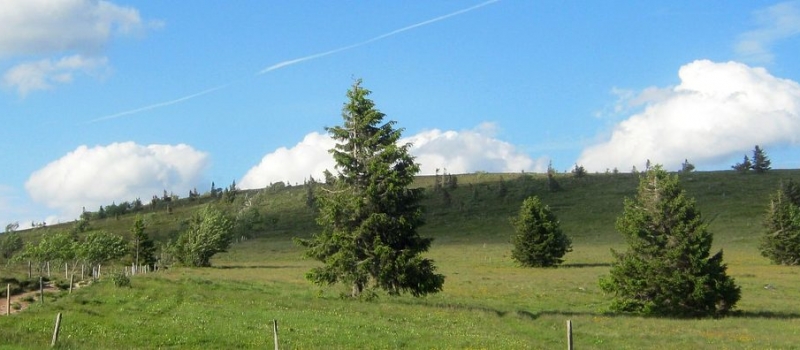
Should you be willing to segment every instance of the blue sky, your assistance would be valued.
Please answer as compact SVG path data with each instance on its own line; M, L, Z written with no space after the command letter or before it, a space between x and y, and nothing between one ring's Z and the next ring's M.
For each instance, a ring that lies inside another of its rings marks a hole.
M685 158L702 170L728 169L758 144L766 148L775 168L800 168L800 63L800 1L672 1L667 3L606 1L240 1L232 5L215 1L174 2L62 0L13 0L0 2L0 105L3 134L0 155L0 223L74 220L83 207L94 211L101 205L149 197L166 189L184 197L192 187L205 193L213 180L220 187L235 181L245 188L259 188L278 181L295 183L333 166L326 152L332 145L323 128L339 124L346 91L360 77L378 108L401 127L426 175L445 167L450 173L544 171L550 161L558 171L567 171L577 163L593 171L641 169L648 159L676 170Z

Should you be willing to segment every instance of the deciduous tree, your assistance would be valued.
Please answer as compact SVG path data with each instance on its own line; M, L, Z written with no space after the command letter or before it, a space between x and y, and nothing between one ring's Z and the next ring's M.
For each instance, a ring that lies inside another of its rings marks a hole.
M211 266L210 260L215 254L226 251L233 239L233 223L222 212L209 206L206 206L198 212L194 214L190 220L188 228L180 234L173 246L173 252L176 258L183 264L188 266L205 267Z
M102 231L93 231L88 233L82 242L77 245L77 255L89 265L93 266L124 257L128 252L128 247L124 238L118 235Z

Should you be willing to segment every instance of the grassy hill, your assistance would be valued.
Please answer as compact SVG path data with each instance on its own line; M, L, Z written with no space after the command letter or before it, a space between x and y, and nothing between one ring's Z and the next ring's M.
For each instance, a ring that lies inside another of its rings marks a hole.
M340 299L347 286L320 287L309 284L302 275L317 263L302 258L302 250L292 243L292 237L307 237L317 230L313 210L306 205L307 190L304 186L280 187L238 193L234 201L223 205L233 216L255 211L257 219L248 237L213 259L214 268L199 269L174 268L157 274L139 275L132 278L132 288L116 288L106 279L70 294L50 294L45 303L8 317L0 317L0 348L43 348L49 344L55 313L64 313L60 345L65 348L261 348L272 345L271 321L279 321L281 348L504 348L556 348L564 346L564 321L573 320L577 348L621 349L662 348L792 348L800 344L800 309L796 267L774 266L760 256L757 246L768 198L785 179L800 179L800 170L774 170L762 175L727 172L701 172L680 175L683 187L695 198L715 237L715 248L724 250L730 273L744 290L736 316L718 320L681 320L637 317L607 313L608 299L598 290L597 279L608 272L611 248L625 248L613 224L622 211L623 198L634 195L639 177L629 174L591 174L581 179L560 173L556 178L561 190L550 192L546 176L539 174L473 174L457 176L458 187L447 191L433 191L434 177L420 177L415 185L429 189L425 202L427 222L420 234L436 238L429 254L447 279L442 293L424 298L385 296L369 302ZM574 251L566 255L564 267L554 269L522 269L510 260L511 218L525 197L536 194L555 211L565 232L573 238ZM169 212L163 205L142 210L150 235L164 241L175 235L196 208L213 199L201 197L195 200L182 199L171 203ZM132 214L90 222L92 228L127 235L134 219ZM34 239L51 227L25 232L24 239Z

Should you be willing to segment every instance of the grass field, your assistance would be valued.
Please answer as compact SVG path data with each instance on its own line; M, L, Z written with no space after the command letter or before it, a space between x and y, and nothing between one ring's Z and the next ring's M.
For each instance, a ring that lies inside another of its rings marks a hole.
M682 184L697 201L715 236L715 249L724 249L729 271L743 290L735 315L721 319L658 319L608 313L609 298L599 291L598 278L608 272L611 248L624 249L621 238L614 230L614 221L621 212L623 197L634 195L637 178L629 174L591 175L585 178L558 177L562 191L547 192L543 175L497 174L460 175L448 205L441 193L431 193L426 201L428 222L421 234L436 237L429 254L446 277L444 292L423 298L379 296L374 301L357 301L339 297L348 291L348 286L319 287L308 283L302 275L317 263L302 258L301 249L291 242L293 237L307 237L315 229L312 212L304 207L302 186L251 197L267 219L252 238L215 257L213 268L197 269L176 268L132 278L132 288L117 288L107 279L69 293L51 294L45 301L10 317L0 316L0 349L49 348L56 313L64 314L58 347L82 349L173 348L219 349L272 347L272 319L278 319L281 349L461 349L549 349L566 347L565 322L572 319L576 349L800 349L800 288L798 267L773 266L757 252L761 221L769 196L782 180L800 176L800 171L774 171L761 176L722 172L681 175ZM573 240L574 251L567 254L564 266L553 269L519 269L510 259L511 218L524 197L534 194L550 205ZM164 238L179 229L182 218L192 207L176 207L173 213L155 212L145 214L154 225L150 232ZM93 226L122 234L129 230L130 217L93 222ZM420 178L419 186L431 187L433 178Z

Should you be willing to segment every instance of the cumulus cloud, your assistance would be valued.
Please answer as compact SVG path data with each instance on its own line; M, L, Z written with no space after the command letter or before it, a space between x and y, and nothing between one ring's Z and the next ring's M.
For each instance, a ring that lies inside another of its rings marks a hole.
M174 145L139 145L132 142L127 142L93 147L81 146L57 160L34 172L25 183L25 188L32 199L51 208L60 210L64 216L76 216L84 206L91 211L102 205L141 198L146 200L166 189L178 193L185 193L199 184L202 175L208 164L208 155L184 144Z
M494 124L485 124L473 130L459 131L443 131L436 129L422 132L399 141L403 144L412 143L411 153L421 165L421 174L434 174L437 169L446 169L450 173L467 173L477 171L502 172L513 172L526 171L543 172L548 164L545 158L534 160L511 145L494 137L495 129ZM240 187L248 189L265 187L272 183L281 181L292 184L302 182L310 176L320 179L325 169L334 172L335 163L328 150L334 147L335 143L328 135L315 132L309 134L299 143L291 148L281 148L264 156L260 163L249 170L239 183Z
M30 91L51 89L54 84L64 84L72 82L76 73L81 73L93 76L103 76L108 69L107 58L86 58L80 55L73 55L56 61L45 59L33 62L23 63L13 67L4 74L3 80L3 84L9 87L16 88L21 95L25 97Z
M26 0L24 1L0 1L0 56L52 54L66 51L93 52L101 50L114 34L128 34L143 29L143 23L137 9L119 6L107 1L85 0Z
M800 34L800 1L791 1L777 4L756 12L755 17L758 28L740 35L735 47L737 54L745 61L753 63L771 63L774 58L771 48L777 41L791 37Z
M594 172L616 167L621 170L643 165L648 158L669 168L677 168L687 158L696 165L718 162L735 155L746 153L756 144L764 146L775 145L797 144L800 139L800 84L792 80L777 78L762 68L754 68L738 62L717 63L705 60L699 60L685 65L679 69L680 84L670 90L655 88L645 90L644 95L651 91L657 91L657 98L641 97L645 101L644 110L617 124L608 141L589 147L583 151L577 162Z
M303 140L292 148L282 147L264 156L259 164L249 170L237 185L244 189L264 188L272 183L281 182L292 184L302 182L310 176L320 179L326 169L333 171L335 163L328 150L335 146L335 141L326 134L313 132L305 136Z
M25 1L0 1L0 59L5 58L22 57L27 61L16 64L4 74L4 85L14 87L23 95L31 91L50 88L56 83L70 82L74 77L74 72L87 73L107 64L107 60L101 53L114 36L127 35L143 32L147 28L160 26L158 22L143 22L137 9L119 6L107 1L87 0L27 0ZM31 61L32 56L39 58Z
M486 123L472 130L456 131L442 131L437 129L421 132L402 141L413 143L411 152L421 166L421 174L434 174L437 169L447 169L447 173L468 173L477 171L498 172L544 172L547 167L547 159L542 158L535 160L528 155L519 151L510 143L495 138L496 126L490 123Z

